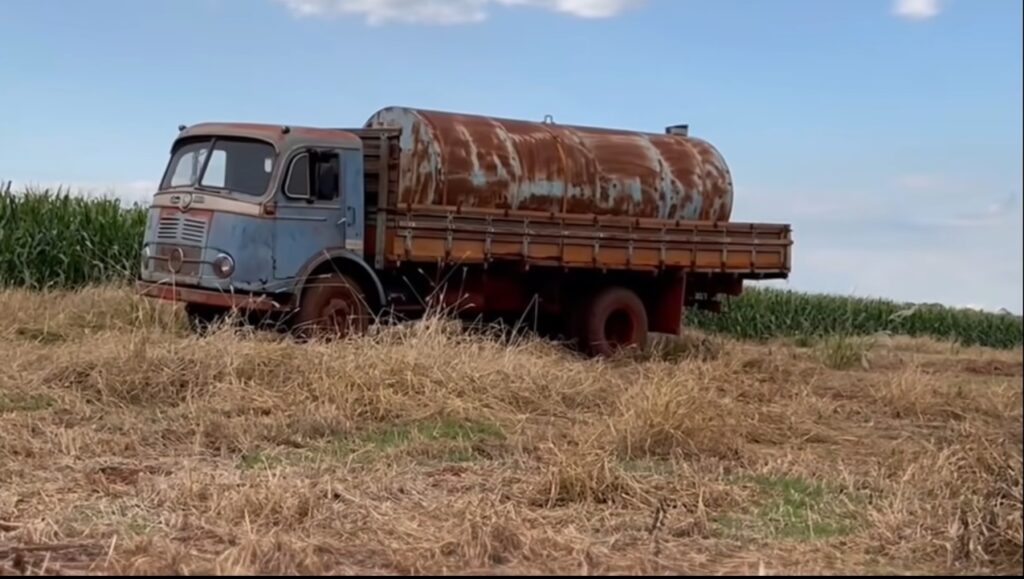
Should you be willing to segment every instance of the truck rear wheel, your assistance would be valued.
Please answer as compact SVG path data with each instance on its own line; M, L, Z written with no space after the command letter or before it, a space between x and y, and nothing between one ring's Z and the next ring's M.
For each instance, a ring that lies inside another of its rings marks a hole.
M370 321L370 311L363 292L358 284L351 278L342 274L332 273L311 280L302 294L294 326L298 334L303 337L343 338L353 334L357 335L366 331Z
M648 319L646 309L636 293L626 288L618 287L610 287L600 291L587 302L576 324L579 345L583 351L591 355L609 357L630 349L643 349L646 345L648 337Z

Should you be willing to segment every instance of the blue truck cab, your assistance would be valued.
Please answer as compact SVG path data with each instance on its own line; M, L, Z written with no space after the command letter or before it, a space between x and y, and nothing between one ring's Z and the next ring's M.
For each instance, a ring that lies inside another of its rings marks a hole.
M270 314L297 311L301 297L311 303L299 316L305 323L324 323L332 316L363 319L384 304L383 288L375 270L364 260L365 236L363 142L356 134L342 130L251 124L208 123L182 128L170 151L170 159L148 213L138 287L142 295L184 303L192 321L204 321L235 308ZM313 280L322 280L317 290Z

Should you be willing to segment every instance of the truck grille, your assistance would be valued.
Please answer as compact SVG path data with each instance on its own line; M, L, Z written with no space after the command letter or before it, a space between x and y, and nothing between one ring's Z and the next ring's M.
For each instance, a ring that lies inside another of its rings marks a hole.
M187 277L196 277L200 275L202 249L197 247L170 245L159 244L155 246L151 266L152 270L158 273L176 275ZM171 257L179 250L181 262L176 271L171 270Z
M161 241L180 241L201 246L205 245L207 233L207 221L180 216L164 216L159 219L157 230L157 239Z

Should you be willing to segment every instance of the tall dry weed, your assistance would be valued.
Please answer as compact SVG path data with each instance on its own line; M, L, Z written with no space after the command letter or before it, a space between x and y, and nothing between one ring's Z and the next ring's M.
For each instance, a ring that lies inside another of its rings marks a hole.
M1018 352L942 347L932 342L876 344L869 369L834 370L813 349L720 342L714 353L611 361L584 360L546 343L469 331L441 318L381 329L370 336L340 342L299 344L281 336L228 327L200 337L186 332L179 313L108 288L65 293L4 292L11 314L0 319L0 572L259 573L667 573L794 572L1001 573L1021 571L1021 396Z

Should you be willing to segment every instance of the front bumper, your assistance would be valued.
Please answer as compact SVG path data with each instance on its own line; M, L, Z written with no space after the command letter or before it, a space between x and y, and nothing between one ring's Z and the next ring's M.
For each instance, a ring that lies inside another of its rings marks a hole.
M210 290L186 286L162 284L138 280L136 284L136 289L141 295L152 298L176 302L191 303L223 308L266 312L285 311L290 310L290 304L277 301L268 296Z

